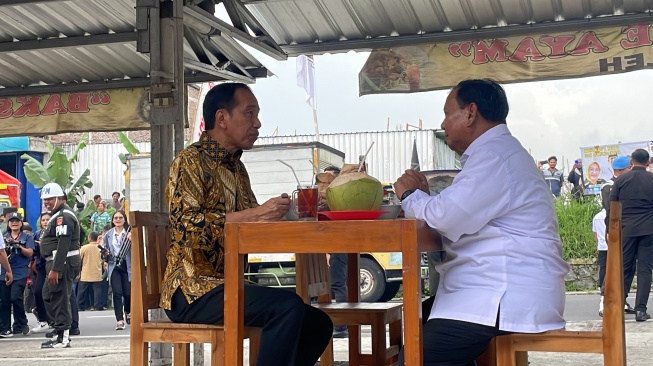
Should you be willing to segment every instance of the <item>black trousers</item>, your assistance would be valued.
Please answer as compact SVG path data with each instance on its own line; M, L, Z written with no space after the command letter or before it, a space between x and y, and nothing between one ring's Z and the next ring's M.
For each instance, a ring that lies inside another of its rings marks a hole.
M607 257L607 250L599 250L598 252L598 256L599 276L598 281L600 289L600 295L603 296L604 294L604 283L606 271Z
M100 298L101 294L102 282L101 281L95 282L90 282L80 281L78 285L77 301L80 308L84 310L89 309L92 305L95 309L100 308Z
M13 329L14 331L21 332L28 324L24 304L24 295L26 286L27 278L24 278L13 282L8 286L4 280L0 282L0 330L3 331L11 330L12 327L11 322L12 307L13 309L14 318Z
M34 294L37 316L37 320L40 322L48 322L48 317L43 298L42 290L46 280L46 275L45 268L37 268L36 277L32 285L32 290Z
M113 293L113 304L115 316L117 321L123 321L125 313L130 314L130 293L131 289L127 270L126 267L115 267L111 275L111 286Z
M72 290L71 292L70 298L71 316L72 320L70 329L74 329L79 328L79 308L76 294Z
M336 302L347 302L348 297L347 294L347 258L348 254L344 253L334 253L330 254L329 265L329 278L331 282L331 286L332 298L334 298Z
M261 341L258 356L257 366L314 366L330 340L333 329L333 323L325 313L304 303L300 297L291 291L245 284L244 293L244 320L246 326L262 327ZM224 286L221 285L189 304L179 288L172 297L172 310L165 310L169 318L175 322L207 324L224 324Z
M73 302L72 290L72 286L75 277L79 276L81 265L81 258L77 255L66 258L66 263L64 267L64 271L59 273L59 283L54 285L46 282L43 288L43 297L48 314L48 318L53 322L53 328L60 332L70 329L73 322L73 316L71 304L76 305L76 297ZM53 261L46 261L46 273L49 273L53 265Z
M653 266L653 235L644 235L646 236L623 237L624 283L625 298L632 283L635 272L637 272L637 287L635 305L635 311L646 311L648 299L651 288L651 282Z
M422 302L423 326L423 354L424 366L476 366L475 359L486 350L491 339L499 335L511 334L498 329L498 316L497 324L493 327L467 322L448 319L435 319L427 320L433 305L434 298L433 296ZM402 350L399 359L399 365L404 365Z

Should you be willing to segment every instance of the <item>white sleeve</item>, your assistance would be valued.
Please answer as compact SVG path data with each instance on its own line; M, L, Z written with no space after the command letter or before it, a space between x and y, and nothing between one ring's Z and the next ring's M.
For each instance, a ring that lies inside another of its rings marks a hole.
M477 232L492 220L508 210L510 206L510 195L511 185L509 181L509 175L505 173L501 159L496 154L478 154L469 158L464 168L456 177L453 184L445 189L438 196L429 196L418 190L401 203L407 218L413 218L425 220L427 224L452 241L456 241L465 234L473 234Z
M4 249L5 247L4 237L1 234L0 236L0 249Z

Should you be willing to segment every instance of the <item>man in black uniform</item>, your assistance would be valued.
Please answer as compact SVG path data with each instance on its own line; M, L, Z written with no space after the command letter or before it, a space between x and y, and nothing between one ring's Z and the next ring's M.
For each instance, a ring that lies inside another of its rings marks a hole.
M647 321L651 317L647 312L647 305L651 287L653 263L653 175L646 171L650 157L648 152L643 149L637 149L631 155L632 169L616 179L611 190L610 201L619 201L622 205L622 241L624 268L624 289L627 294L636 271L637 278L636 307L636 322ZM608 221L611 213L607 210L606 221ZM609 229L609 225L606 225L606 233Z
M61 186L55 183L48 183L42 188L41 195L45 208L53 214L41 237L40 252L46 261L46 270L47 278L43 290L43 296L49 319L54 321L54 328L57 332L56 336L42 344L40 348L65 348L70 347L70 340L69 336L72 319L70 299L74 278L79 275L81 267L81 259L79 254L80 244L80 225L74 212L66 204L66 197Z

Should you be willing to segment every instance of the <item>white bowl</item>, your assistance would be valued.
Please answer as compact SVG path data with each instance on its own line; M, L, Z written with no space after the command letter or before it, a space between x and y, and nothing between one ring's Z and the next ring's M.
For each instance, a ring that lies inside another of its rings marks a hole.
M391 220L396 219L401 210L401 205L397 205L385 204L380 207L381 212L382 211L390 211L381 215L378 219L381 220Z

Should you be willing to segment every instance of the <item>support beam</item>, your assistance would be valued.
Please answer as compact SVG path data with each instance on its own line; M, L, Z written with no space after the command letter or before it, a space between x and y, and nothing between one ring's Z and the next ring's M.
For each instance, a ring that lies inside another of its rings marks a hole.
M82 36L77 36L54 38L38 40L31 40L11 42L4 42L0 43L0 52L9 52L46 49L73 47L80 47L92 45L101 45L117 43L128 43L137 41L137 32L124 32L122 33L105 34Z
M246 76L229 71L225 69L220 69L214 66L210 65L204 64L200 62L189 59L185 59L184 62L188 68L208 74L214 75L218 78L236 81L250 84L255 82L254 78Z
M80 83L57 84L49 85L38 85L23 87L14 87L0 88L0 98L5 97L12 97L28 95L74 92L96 91L102 90L128 88L148 87L152 84L149 77L138 78L102 81L96 81ZM210 74L199 72L194 73L187 73L185 77L185 83L189 84L223 80L223 79ZM269 71L264 68L247 69L253 77L266 77Z
M412 45L455 42L460 41L467 41L476 39L497 38L533 34L562 32L613 26L620 26L653 22L653 13L646 14L630 14L587 19L537 23L530 25L521 25L478 29L474 30L443 32L419 35L412 35L394 36L355 40L323 42L319 43L307 43L292 45L282 45L281 48L291 56L298 56L304 54L321 54L331 52L346 52L352 50L360 51L381 48L388 48Z
M184 16L193 18L195 20L203 22L218 30L225 35L232 37L265 54L277 60L286 60L287 56L274 42L270 37L267 41L273 44L273 45L264 42L258 37L252 36L239 29L238 29L208 13L199 7L190 5L184 7Z
M0 9L2 6L23 5L41 3L49 3L62 2L65 0L3 0L0 4Z

